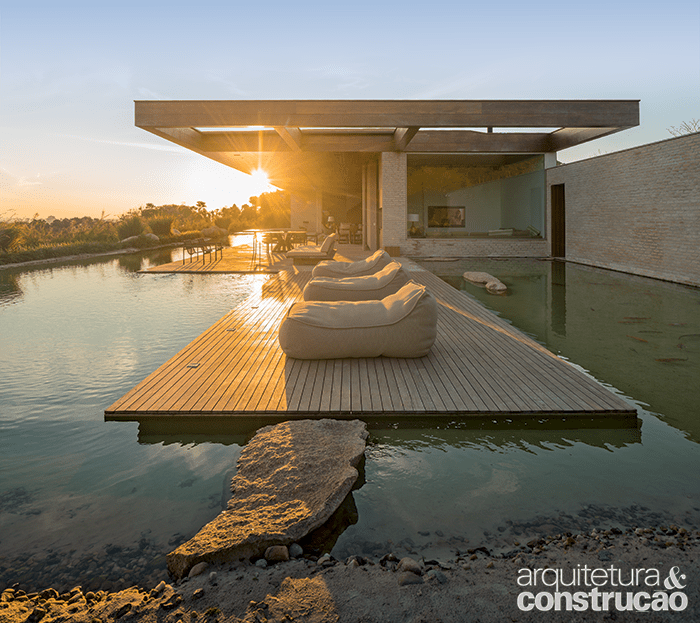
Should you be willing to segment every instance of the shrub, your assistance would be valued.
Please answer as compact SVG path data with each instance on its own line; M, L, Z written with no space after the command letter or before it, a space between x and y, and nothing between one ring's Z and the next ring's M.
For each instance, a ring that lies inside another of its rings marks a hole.
M173 221L174 221L173 217L164 216L149 219L148 224L152 232L160 237L165 237L170 236Z
M4 227L0 228L0 251L4 252L8 252L12 247L19 236L19 231L17 227L13 225L11 225Z
M120 240L134 236L140 235L144 230L144 224L141 218L137 215L126 215L122 217L117 225L117 231Z
M19 247L26 249L33 249L46 246L47 236L48 232L43 221L34 220L30 222L22 224L19 229L19 234L17 242Z

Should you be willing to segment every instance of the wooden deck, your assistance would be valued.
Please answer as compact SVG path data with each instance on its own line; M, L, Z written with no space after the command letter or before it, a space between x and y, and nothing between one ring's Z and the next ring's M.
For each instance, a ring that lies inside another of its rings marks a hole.
M230 312L105 411L106 420L142 420L156 417L191 416L270 417L285 418L309 417L448 416L496 416L501 419L517 416L616 416L626 425L636 425L636 410L620 398L431 273L410 262L403 263L416 281L426 285L439 301L438 337L429 356L417 359L374 358L309 361L287 359L278 344L277 331L282 318L292 302L300 296L311 272L282 272L270 278L261 291Z
M226 247L218 258L214 259L210 256L204 257L200 255L193 257L185 256L185 258L147 268L140 272L151 273L193 273L197 274L208 273L225 273L229 274L244 273L278 273L284 271L294 270L293 261L284 254L272 253L268 254L263 251L259 257L254 258L252 244L244 243L231 247ZM339 261L355 261L366 257L370 254L365 252L361 245L347 245L338 245L335 259ZM183 256L178 252L179 258Z

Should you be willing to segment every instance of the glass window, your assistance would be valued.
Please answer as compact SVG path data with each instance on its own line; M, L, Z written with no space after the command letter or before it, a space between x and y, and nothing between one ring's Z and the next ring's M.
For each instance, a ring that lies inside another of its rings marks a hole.
M545 195L544 155L472 154L410 154L407 158L407 215L409 237L540 237L544 229Z

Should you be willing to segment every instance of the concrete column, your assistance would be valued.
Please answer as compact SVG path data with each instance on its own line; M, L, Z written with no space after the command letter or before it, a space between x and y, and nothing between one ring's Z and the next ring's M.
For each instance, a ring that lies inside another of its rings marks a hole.
M317 190L315 194L315 230L317 233L321 233L324 231L322 226L323 208L323 193L321 190Z
M557 152L548 152L544 154L544 168L546 169L553 168L557 166Z
M366 249L373 252L378 249L378 218L377 209L378 205L377 196L377 162L371 162L363 166L362 175L362 198L364 241Z
M382 152L380 160L380 189L379 196L381 215L381 239L383 248L391 247L400 248L406 245L407 235L407 160L405 152Z

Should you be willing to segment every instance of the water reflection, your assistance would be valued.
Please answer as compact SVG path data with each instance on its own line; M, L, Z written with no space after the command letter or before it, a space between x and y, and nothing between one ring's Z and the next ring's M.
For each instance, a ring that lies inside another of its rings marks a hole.
M550 321L552 329L555 333L562 337L566 337L566 274L567 266L565 262L557 261L553 261L551 265L551 284Z
M578 443L605 449L621 448L641 442L641 424L629 428L629 420L618 420L613 417L575 418L563 416L559 418L519 418L515 421L501 422L479 418L472 418L442 425L440 419L433 421L413 422L414 426L388 425L370 421L369 427L373 439L378 443L411 450L418 450L430 447L441 448L452 447L457 448L482 447L490 451L499 452L503 449L518 449L529 452L536 448L563 448Z
M0 530L6 575L41 590L52 584L63 591L81 583L87 590L122 587L144 581L152 586L165 577L164 555L217 515L230 496L230 481L243 445L268 420L225 422L208 418L105 423L102 411L267 281L268 275L152 275L133 272L113 257L0 273L7 295L0 300L0 340ZM335 557L431 549L448 558L470 538L469 548L519 534L599 527L612 521L642 526L672 518L681 526L697 521L697 465L700 460L697 383L700 353L699 296L696 291L568 265L564 274L552 275L550 262L486 262L480 269L498 276L512 291L507 297L492 297L463 283L464 265L454 261L445 273L460 288L485 302L529 334L634 399L639 408L639 427L625 428L611 419L537 418L498 423L484 419L387 418L371 421L363 484L353 492L342 529L333 534ZM171 260L167 252L140 255L142 263Z
M260 419L248 419L244 422L229 418L187 416L189 417L160 417L139 420L138 442L142 444L184 445L210 443L244 446L259 428L272 422Z
M454 262L424 262L425 267L496 312L554 352L590 371L595 377L640 401L695 442L700 442L700 392L692 390L700 376L700 312L700 290L683 286L565 263L530 260L473 260ZM495 297L465 281L460 275L467 270L490 272L509 287L509 296Z
M7 270L0 270L0 306L15 303L22 295L22 290L17 273Z
M574 417L563 415L546 417L519 417L515 420L502 421L473 416L457 419L448 416L363 418L375 442L412 450L419 450L428 446L443 447L450 445L455 447L484 446L496 452L500 448L519 448L528 452L534 447L565 447L576 442L607 449L623 447L641 442L641 421L637 419L635 426L630 426L630 418L617 418L613 415L594 417ZM161 417L143 418L139 420L138 441L144 444L188 444L211 443L243 446L261 427L287 421L288 417L282 415L233 418L222 418L214 416Z
M143 263L143 258L139 253L134 255L123 255L118 258L119 267L128 272L135 272L140 271Z

